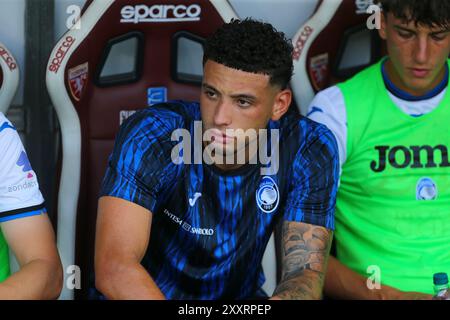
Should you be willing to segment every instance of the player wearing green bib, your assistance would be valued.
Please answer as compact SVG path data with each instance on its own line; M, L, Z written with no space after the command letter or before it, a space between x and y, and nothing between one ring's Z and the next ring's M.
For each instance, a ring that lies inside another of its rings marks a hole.
M36 174L32 169L17 132L12 124L0 112L0 299L49 299L58 297L62 284L62 268L55 242L54 232L47 216L43 198L40 192ZM10 272L9 248L15 254L21 270L11 275Z
M450 92L448 88L450 43L449 27L450 17L450 0L384 0L380 36L387 42L388 56L346 82L319 93L309 107L309 117L328 126L336 136L339 145L341 176L337 200L336 225L336 259L330 259L324 292L331 297L357 299L429 299L433 291L433 273L450 271L450 125ZM375 281L378 277L382 284L378 291Z

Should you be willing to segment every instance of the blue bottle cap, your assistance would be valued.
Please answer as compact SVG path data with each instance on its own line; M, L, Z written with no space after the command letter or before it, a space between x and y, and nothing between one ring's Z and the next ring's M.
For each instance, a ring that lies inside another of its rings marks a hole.
M447 273L435 273L433 277L433 281L435 285L443 285L448 284L448 278Z

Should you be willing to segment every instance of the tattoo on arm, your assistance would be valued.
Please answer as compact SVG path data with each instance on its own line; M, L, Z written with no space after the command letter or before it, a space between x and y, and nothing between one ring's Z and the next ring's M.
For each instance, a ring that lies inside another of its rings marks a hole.
M304 223L294 222L284 222L282 226L282 278L273 295L283 299L321 299L322 295L323 285L326 272L326 266L331 244L332 236L332 232L325 228Z

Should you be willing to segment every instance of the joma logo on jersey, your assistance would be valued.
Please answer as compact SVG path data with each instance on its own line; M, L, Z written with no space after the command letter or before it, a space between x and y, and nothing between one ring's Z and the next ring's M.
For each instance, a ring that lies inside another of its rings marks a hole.
M438 145L434 147L425 145L426 146L412 146L408 147L402 146L396 146L391 148L390 146L378 146L374 148L378 153L378 159L371 162L370 166L371 170L378 173L384 171L388 164L394 168L399 169L412 168L410 169L445 167L450 167L447 147L443 145Z

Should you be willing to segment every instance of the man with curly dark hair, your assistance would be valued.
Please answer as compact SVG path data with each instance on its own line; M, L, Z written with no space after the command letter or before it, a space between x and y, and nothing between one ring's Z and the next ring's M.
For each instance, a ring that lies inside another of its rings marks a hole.
M335 298L366 299L430 299L434 293L433 280L435 274L450 273L450 165L448 154L450 139L448 120L450 116L449 72L450 36L450 0L382 0L381 27L378 34L386 41L388 56L346 82L319 93L310 105L310 118L328 126L336 136L340 152L341 176L337 200L335 241L336 245L336 258L330 258L325 287L326 294Z
M267 296L261 291L264 275L261 265L263 254L271 234L278 223L282 224L282 277L272 299L320 299L334 224L334 211L338 172L338 158L335 140L327 128L289 111L292 94L287 86L292 74L292 44L269 24L247 19L234 20L220 28L205 42L204 73L199 104L179 101L153 106L134 115L122 125L103 183L98 214L95 264L97 288L108 298L125 299L248 299Z

